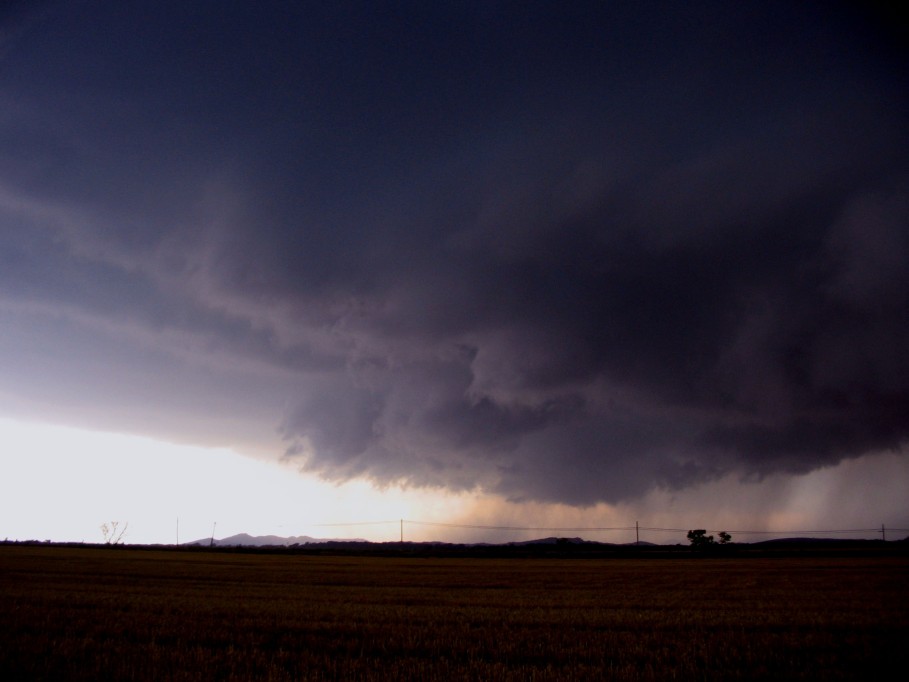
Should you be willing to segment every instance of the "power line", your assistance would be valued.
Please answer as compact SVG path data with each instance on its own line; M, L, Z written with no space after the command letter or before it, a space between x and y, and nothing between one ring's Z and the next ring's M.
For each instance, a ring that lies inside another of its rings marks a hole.
M354 522L310 524L311 527L336 527L359 526L384 525L393 524L398 524L401 519L394 519L396 520L384 521L376 521ZM416 523L404 520L405 523Z
M708 529L708 532L722 532L722 531L744 535L755 534L801 534L805 535L822 534L881 533L881 527L875 528L841 529L832 530L828 529L796 530L740 530L727 528L719 529ZM679 528L645 527L641 526L640 530L645 530L653 532L686 532L691 529ZM888 527L889 530L896 531L905 531L909 532L909 529L892 528Z
M582 531L591 532L618 531L625 531L634 530L635 526L625 527L554 527L532 526L523 527L513 526L502 526L432 522L405 520L405 522L414 525L454 528L488 530L531 531L551 531L578 532Z
M475 530L553 532L626 532L635 531L679 533L686 533L691 528L648 527L637 524L626 526L525 526L470 524L399 519L380 521L364 521L333 523L310 524L311 527L340 527L375 526L397 524L406 524L428 527ZM774 530L735 529L708 529L708 532L726 532L741 535L821 535L882 533L882 527L870 528ZM909 532L909 528L897 528L889 527L886 529L895 532Z

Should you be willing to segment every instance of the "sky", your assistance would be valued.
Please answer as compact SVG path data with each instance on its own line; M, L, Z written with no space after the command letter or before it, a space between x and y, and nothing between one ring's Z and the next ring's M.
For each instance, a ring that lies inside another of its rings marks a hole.
M626 542L630 526L772 531L909 528L909 101L906 24L881 3L695 2L259 2L40 0L6 3L0 11L0 481L0 537L99 541L105 521L129 522L128 542L159 542L240 533L397 539L404 518L411 539L498 541L557 534ZM652 530L652 541L677 541L678 534Z

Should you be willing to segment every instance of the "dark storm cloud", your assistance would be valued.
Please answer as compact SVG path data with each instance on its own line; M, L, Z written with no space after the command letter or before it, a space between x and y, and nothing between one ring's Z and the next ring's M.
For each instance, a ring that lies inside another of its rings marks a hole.
M102 319L116 331L127 321L167 353L252 366L290 378L295 387L280 423L291 458L331 479L360 476L458 488L480 485L517 497L583 503L633 497L656 485L676 487L727 473L801 472L906 442L909 411L909 210L907 90L899 28L883 12L836 5L723 4L485 3L456 5L271 3L246 10L217 3L88 3L53 5L23 30L10 30L0 66L2 118L3 300Z

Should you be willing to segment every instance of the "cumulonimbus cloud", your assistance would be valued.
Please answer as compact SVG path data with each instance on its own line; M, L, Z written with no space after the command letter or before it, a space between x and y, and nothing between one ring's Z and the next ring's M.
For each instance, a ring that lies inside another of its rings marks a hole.
M215 27L208 3L174 4L144 15L133 6L109 11L90 5L53 12L6 56L2 100L20 102L2 122L4 211L10 221L3 296L137 325L171 354L210 356L285 375L286 411L276 415L291 459L329 479L354 477L465 489L480 486L516 498L588 503L619 500L730 473L800 472L906 443L909 408L909 267L909 170L906 81L891 58L898 50L868 15L789 7L804 33L766 9L598 7L465 10L413 7L397 18L386 7L352 12L270 5L265 13L218 9ZM68 27L93 22L94 39ZM128 46L117 39L129 26L138 33Z

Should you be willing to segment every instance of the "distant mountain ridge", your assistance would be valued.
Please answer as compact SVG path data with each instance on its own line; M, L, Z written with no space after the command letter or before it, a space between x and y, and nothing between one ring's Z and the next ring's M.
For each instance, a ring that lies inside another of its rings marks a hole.
M181 544L192 545L213 546L290 546L300 544L311 544L333 542L339 541L335 539L323 539L306 536L297 536L283 537L274 535L252 536L246 533L242 533L219 539L205 538Z
M349 543L361 543L374 544L362 539L350 538L316 538L309 536L295 536L285 537L273 535L253 536L246 533L242 533L219 539L205 538L182 544L189 545L212 546L250 546L255 547L278 546L288 546L310 544ZM506 546L518 547L532 545L609 545L613 544L585 540L579 537L569 538L548 537L531 540L500 543ZM415 544L447 545L452 543L438 542L421 542ZM652 542L639 542L640 545L656 546ZM488 543L468 543L468 545L485 545ZM636 543L622 543L630 546Z
M246 532L219 539L204 538L182 544L186 546L258 547L288 547L300 545L329 545L351 549L358 545L366 547L379 547L400 543L394 542L376 542L355 538L316 538L309 536L295 536L285 537L273 535L253 536ZM586 540L579 537L545 537L530 540L499 543L454 543L435 541L405 542L408 546L491 547L526 547L551 545L555 546L620 547L659 547L663 545L646 541L622 543L617 544L605 542ZM739 547L749 546L762 547L807 546L861 545L880 541L808 537L791 537L766 540L750 543L734 543ZM900 541L909 543L909 537ZM682 547L679 542L673 546Z

